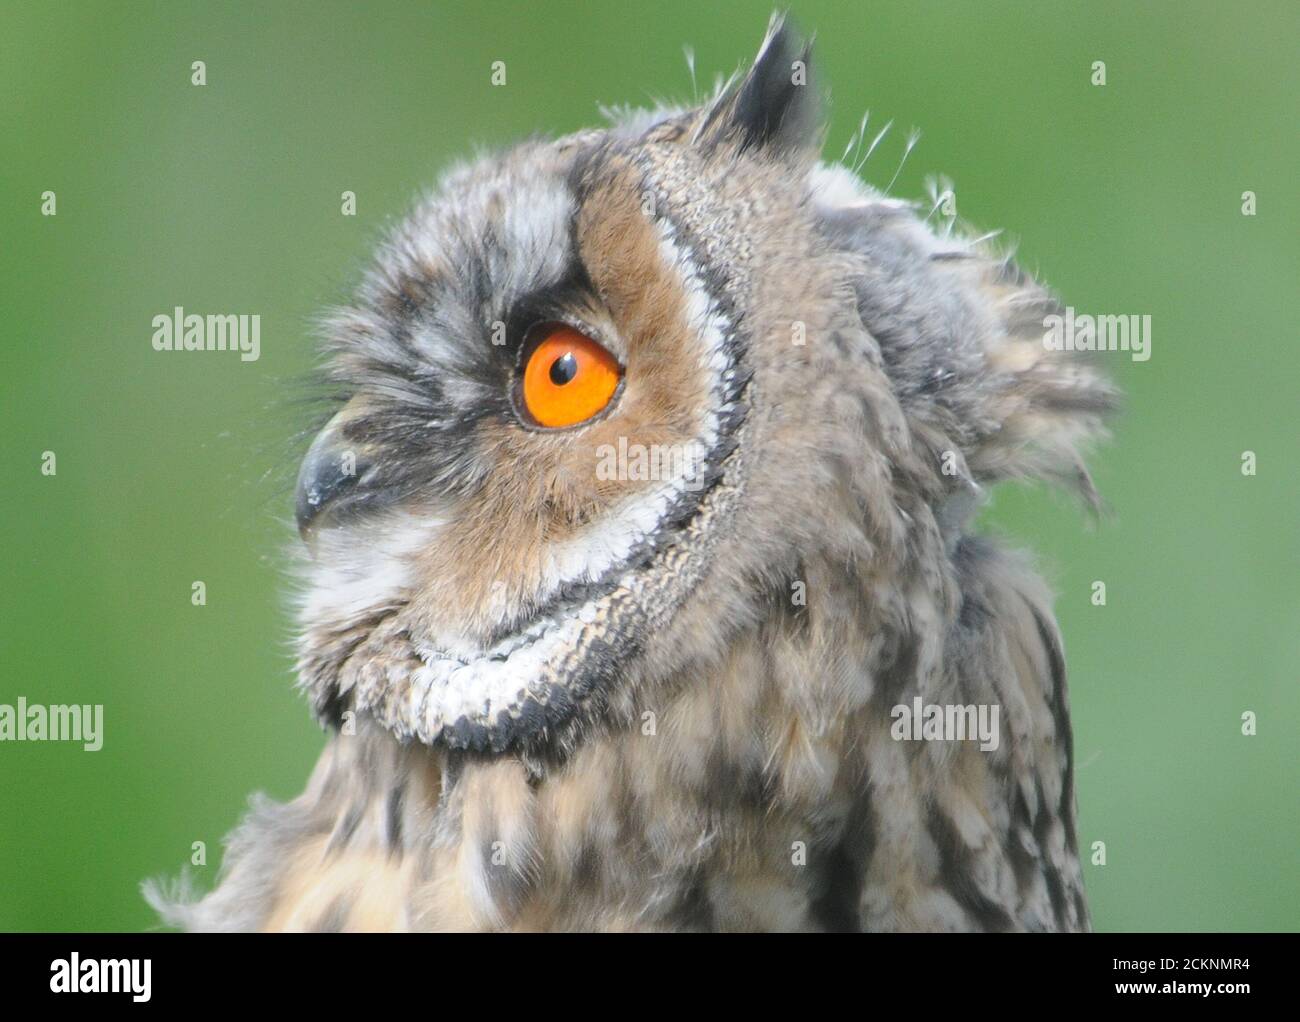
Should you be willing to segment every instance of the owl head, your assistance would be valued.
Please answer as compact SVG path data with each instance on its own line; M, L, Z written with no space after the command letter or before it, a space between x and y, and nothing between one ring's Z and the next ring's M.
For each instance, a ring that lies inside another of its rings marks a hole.
M810 562L851 563L861 584L833 597L889 609L898 589L942 580L944 557L989 483L1010 476L1068 477L1090 492L1076 449L1098 426L1110 392L1093 371L1043 347L1043 322L1055 301L983 242L929 227L915 205L885 196L819 156L822 127L809 50L775 18L751 68L700 106L619 114L608 127L521 145L454 170L383 242L352 303L330 314L324 329L330 378L344 402L307 451L298 480L297 517L306 552L299 671L320 716L335 724L350 710L406 740L480 753L564 753L594 729L625 727L667 686L684 685L726 655L739 632L809 612L796 594Z

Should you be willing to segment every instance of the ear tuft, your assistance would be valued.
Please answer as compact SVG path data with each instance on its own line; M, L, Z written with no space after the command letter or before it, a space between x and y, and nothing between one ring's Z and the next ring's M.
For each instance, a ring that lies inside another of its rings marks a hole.
M698 143L709 146L731 141L741 150L764 149L775 151L802 150L816 143L819 128L820 106L811 68L811 40L802 42L781 14L774 14L753 65L738 86L726 88L703 114L694 137Z

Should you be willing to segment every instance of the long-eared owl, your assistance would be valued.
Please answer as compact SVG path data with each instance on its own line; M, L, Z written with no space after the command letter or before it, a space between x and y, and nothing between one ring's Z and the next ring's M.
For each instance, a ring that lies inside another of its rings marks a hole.
M386 237L352 301L325 319L328 375L341 403L305 453L295 507L303 545L298 673L329 740L303 794L285 805L259 799L231 839L218 887L200 900L151 894L169 920L192 929L1072 930L1089 926L1077 849L1070 724L1061 644L1045 587L1026 562L971 526L989 486L1013 478L1057 480L1096 500L1079 452L1100 431L1115 394L1093 367L1042 342L1057 301L989 243L861 182L849 167L820 160L823 120L808 47L775 18L752 66L700 105L614 113L608 127L523 144L456 169Z

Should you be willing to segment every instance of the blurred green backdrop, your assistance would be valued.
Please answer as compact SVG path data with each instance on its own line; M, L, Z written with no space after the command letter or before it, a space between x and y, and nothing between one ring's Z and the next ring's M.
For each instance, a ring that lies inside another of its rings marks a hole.
M175 873L201 840L210 854L197 879L210 885L225 835L256 788L285 799L298 792L324 740L292 687L284 564L297 433L306 423L296 383L313 362L308 327L316 309L343 296L380 228L457 155L534 132L565 133L597 119L597 105L691 95L682 44L694 46L701 88L754 54L770 5L685 3L19 4L4 0L0 50L0 288L3 292L3 582L0 586L0 702L104 703L104 749L49 743L0 744L0 929L139 929L154 923L136 888L142 877ZM1070 660L1083 845L1105 841L1108 865L1084 867L1099 929L1295 929L1300 921L1296 535L1297 111L1300 4L837 2L794 4L799 25L818 34L817 60L832 99L829 155L839 156L865 108L897 125L864 171L879 186L893 174L909 125L925 130L894 191L917 197L927 173L951 174L965 219L1010 231L1024 260L1081 312L1151 314L1153 357L1143 365L1109 355L1129 405L1095 471L1116 517L1091 529L1070 503L1037 490L1000 491L984 523L1036 549L1055 587ZM262 315L261 359L152 351L150 318L173 307ZM357 193L358 216L340 216L341 191ZM492 61L506 61L508 85L491 87ZM1107 582L1107 606L1090 605L1092 581ZM192 581L207 583L207 606L191 606ZM1257 452L1258 475L1242 476L1242 451ZM1245 710L1258 714L1258 736L1240 735ZM1258 216L1241 215L1244 190L1258 194ZM190 85L194 60L206 61L207 86ZM57 192L57 216L40 215L44 191ZM1094 60L1107 62L1107 85L1089 83ZM57 476L39 472L45 450L57 453Z

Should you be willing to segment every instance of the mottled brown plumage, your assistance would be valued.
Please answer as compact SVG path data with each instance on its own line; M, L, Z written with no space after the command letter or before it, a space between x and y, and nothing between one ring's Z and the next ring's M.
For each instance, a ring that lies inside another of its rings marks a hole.
M1098 430L1112 391L1090 368L1041 344L1052 297L983 244L933 231L909 207L818 161L817 95L789 30L776 22L750 74L700 109L629 114L607 129L523 146L458 171L390 237L352 307L334 314L328 329L334 377L349 399L306 459L298 513L309 543L299 662L302 683L333 734L305 793L285 806L260 802L232 839L219 888L202 900L163 904L168 919L196 929L682 929L1059 930L1089 925L1077 853L1065 665L1047 591L1024 561L969 529L986 487L1012 477L1066 480L1093 497L1077 448ZM624 369L620 392L604 413L571 429L539 430L520 417L515 389L529 324L569 322L604 344ZM898 740L894 709L923 704L999 707L1000 742ZM701 484L601 475L595 465L618 443L702 453Z

